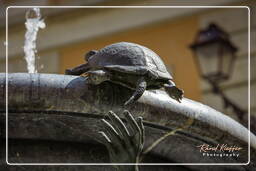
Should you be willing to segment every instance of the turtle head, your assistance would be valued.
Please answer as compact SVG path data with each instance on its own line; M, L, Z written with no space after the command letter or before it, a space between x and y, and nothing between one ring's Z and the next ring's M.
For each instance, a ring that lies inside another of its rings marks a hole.
M173 81L169 80L167 84L164 84L164 86L165 90L170 97L174 99L180 103L183 97L184 92L183 90L178 88Z
M89 58L96 54L97 52L97 50L92 50L88 52L85 54L85 61L87 61L88 63Z

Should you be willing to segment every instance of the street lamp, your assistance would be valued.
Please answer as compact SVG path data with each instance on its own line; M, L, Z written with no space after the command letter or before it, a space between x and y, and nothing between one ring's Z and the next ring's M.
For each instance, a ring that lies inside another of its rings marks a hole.
M211 23L208 28L204 30L200 31L196 37L195 42L190 46L194 52L199 68L200 73L203 78L215 82L219 82L227 80L231 75L236 57L235 58L235 53L238 49L229 41L229 35L216 25Z
M237 48L233 45L229 39L229 35L219 27L215 24L210 24L205 30L201 30L197 35L194 42L190 47L193 50L196 62L197 62L200 75L212 85L213 93L217 94L221 96L223 100L225 108L231 107L241 121L244 121L244 116L247 111L243 110L229 99L224 93L219 86L219 83L225 81L229 79L233 70L234 63L236 58L235 53L237 52Z

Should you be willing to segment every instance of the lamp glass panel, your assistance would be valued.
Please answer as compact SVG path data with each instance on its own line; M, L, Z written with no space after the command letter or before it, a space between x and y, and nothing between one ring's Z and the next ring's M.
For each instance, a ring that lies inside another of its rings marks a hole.
M214 75L219 72L219 47L220 47L218 43L211 43L213 44L209 44L197 47L196 50L196 54L198 58L199 64L201 66L199 66L202 73L200 73L204 76Z
M234 60L234 56L232 52L231 53L231 49L227 48L226 49L224 45L222 48L223 48L223 52L221 60L221 71L224 76L228 76L232 73L230 73L232 68L232 65L235 59Z

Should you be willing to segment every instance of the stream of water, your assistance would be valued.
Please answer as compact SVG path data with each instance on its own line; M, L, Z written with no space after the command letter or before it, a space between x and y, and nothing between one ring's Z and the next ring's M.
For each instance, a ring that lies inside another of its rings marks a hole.
M28 73L37 73L36 64L37 51L36 46L37 32L38 34L39 29L41 29L45 28L45 24L43 19L41 18L40 9L38 8L32 8L34 9L29 9L26 13L26 20L25 24L27 31L26 29L24 47L25 59L27 63L27 67Z

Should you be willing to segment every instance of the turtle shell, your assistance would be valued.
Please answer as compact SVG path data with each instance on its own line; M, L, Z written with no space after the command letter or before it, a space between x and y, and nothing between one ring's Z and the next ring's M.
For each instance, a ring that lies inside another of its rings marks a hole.
M157 79L172 79L172 77L167 70L163 62L159 56L151 50L143 46L134 43L122 42L118 42L120 43L115 43L107 46L101 49L88 60L89 65L94 69L101 69L103 68L117 71L131 74L144 75L148 74L153 77Z

